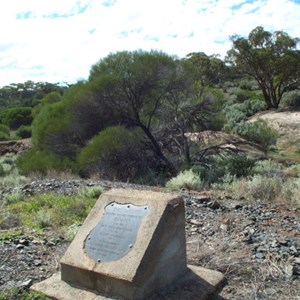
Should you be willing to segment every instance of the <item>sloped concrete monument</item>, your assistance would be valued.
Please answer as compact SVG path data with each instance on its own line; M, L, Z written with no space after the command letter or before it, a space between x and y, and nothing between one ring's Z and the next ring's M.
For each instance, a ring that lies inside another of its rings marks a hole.
M183 200L171 194L148 191L126 190L110 190L101 195L82 226L61 260L61 272L42 282L32 285L32 289L43 293L54 299L65 300L82 299L86 300L115 299L145 299L154 295L170 293L174 295L163 299L206 299L225 280L221 273L194 266L187 265L185 231L185 212ZM184 295L181 293L188 293L188 297ZM154 299L160 299L157 295ZM188 287L183 289L182 285Z

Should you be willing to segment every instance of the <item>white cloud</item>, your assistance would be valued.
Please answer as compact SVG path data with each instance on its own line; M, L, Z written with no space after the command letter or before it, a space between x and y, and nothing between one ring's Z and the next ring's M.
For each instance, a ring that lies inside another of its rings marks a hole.
M227 0L154 0L150 1L130 0L53 0L49 1L33 0L5 0L6 4L2 8L0 12L1 27L0 34L0 86L13 82L22 82L27 80L57 82L62 81L73 82L80 78L87 78L91 65L110 53L123 50L149 49L157 49L182 57L191 52L204 52L208 54L219 54L223 57L230 48L229 36L235 34L246 36L254 28L260 24L268 30L284 30L293 37L300 37L299 17L300 13L300 4L287 0L255 0L251 1Z

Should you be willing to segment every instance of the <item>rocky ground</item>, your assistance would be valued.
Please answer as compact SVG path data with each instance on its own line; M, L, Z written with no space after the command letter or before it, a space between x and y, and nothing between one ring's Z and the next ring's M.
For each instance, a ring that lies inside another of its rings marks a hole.
M227 281L220 291L219 299L300 299L300 225L299 211L290 208L256 202L249 204L247 199L235 201L228 195L213 196L208 193L201 193L182 191L180 193L186 203L186 229L188 262L194 264L220 271L226 276ZM69 244L63 237L54 232L49 231L42 235L32 231L23 230L21 235L0 241L0 291L12 287L27 288L32 284L48 277L59 270L59 261ZM150 189L150 187L131 185L123 183L99 182L76 180L38 180L23 186L23 190L29 194L48 192L71 195L84 186L101 185L106 189L113 188L127 188ZM0 194L0 198L10 190L3 190Z

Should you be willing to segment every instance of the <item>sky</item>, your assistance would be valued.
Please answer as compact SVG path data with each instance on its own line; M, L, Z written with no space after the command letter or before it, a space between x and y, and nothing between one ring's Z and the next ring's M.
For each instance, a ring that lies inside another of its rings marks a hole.
M0 87L13 83L20 83L30 80L35 82L68 83L74 83L80 80L87 80L91 66L109 54L125 50L159 50L182 58L192 52L203 52L208 55L219 54L222 59L231 47L230 36L237 34L241 36L247 37L250 31L257 26L262 26L269 31L283 30L293 37L300 37L300 0L250 0L246 1L230 0L2 0L0 14Z

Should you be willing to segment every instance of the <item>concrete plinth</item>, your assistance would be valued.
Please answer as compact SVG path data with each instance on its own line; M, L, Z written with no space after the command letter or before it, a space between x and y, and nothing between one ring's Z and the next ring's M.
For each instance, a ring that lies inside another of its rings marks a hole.
M170 299L205 299L225 280L221 273L194 266L187 266L186 258L185 223L185 212L183 200L170 194L157 192L130 190L112 190L100 196L100 197L76 236L61 260L61 273L57 274L43 282L33 285L31 289L45 293L52 298L61 300L86 299L126 299L130 300L145 299L159 293L175 293L176 298L166 298ZM179 297L181 293L190 291L189 297ZM188 285L185 289L176 291L176 287ZM138 211L145 209L142 214ZM125 246L128 241L128 250ZM194 293L198 294L193 298Z

